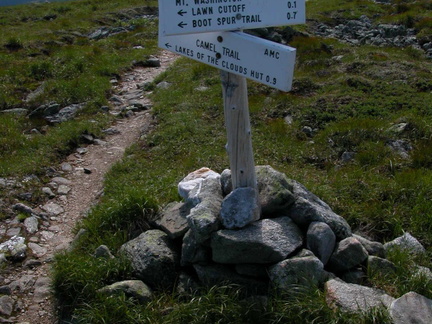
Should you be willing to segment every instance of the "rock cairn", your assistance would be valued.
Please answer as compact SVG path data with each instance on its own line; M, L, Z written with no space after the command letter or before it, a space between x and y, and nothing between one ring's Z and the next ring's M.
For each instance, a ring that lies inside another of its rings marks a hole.
M215 285L228 282L241 285L251 295L266 295L271 287L287 291L298 285L316 285L325 288L328 306L348 312L367 312L376 307L386 307L395 323L429 323L432 315L432 301L415 293L408 293L397 300L380 290L361 285L366 277L367 268L385 272L394 270L394 265L384 257L391 248L407 249L412 253L425 253L424 247L408 233L384 245L353 234L348 223L325 203L301 184L268 166L256 166L262 217L258 220L251 219L249 224L238 225L230 220L229 208L247 215L249 209L255 209L254 205L231 206L232 196L238 194L239 189L232 190L229 169L220 174L204 167L188 175L178 186L183 202L171 203L165 207L151 229L123 245L119 251L132 262L134 274L139 283L126 281L101 289L103 293L123 291L128 297L138 294L132 287L137 284L145 294L140 299L149 300L152 289L171 289L175 286L178 292L189 292L203 285ZM418 268L431 279L432 273L428 268ZM147 288L142 290L142 282ZM412 312L415 307L422 308Z

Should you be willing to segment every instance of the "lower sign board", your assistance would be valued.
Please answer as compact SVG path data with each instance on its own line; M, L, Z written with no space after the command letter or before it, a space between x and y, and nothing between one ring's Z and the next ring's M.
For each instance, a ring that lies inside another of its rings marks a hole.
M291 90L295 60L296 49L266 40L240 32L211 32L209 33L192 34L169 36L159 33L159 47L166 49L170 51L195 60L267 85L280 90L287 91Z

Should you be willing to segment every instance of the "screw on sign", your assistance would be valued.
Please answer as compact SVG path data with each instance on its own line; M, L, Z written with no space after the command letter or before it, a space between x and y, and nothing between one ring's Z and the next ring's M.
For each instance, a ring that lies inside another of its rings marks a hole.
M227 130L228 143L227 147L232 175L233 188L250 187L258 194L253 154L247 92L246 78L262 83L280 90L287 91L291 89L295 58L295 49L290 47L272 42L240 32L239 30L305 23L305 0L159 0L159 46L168 50L220 69L224 101L225 123Z
M262 83L280 90L287 91L291 88L295 59L295 49L291 47L276 43L249 35L241 32L210 32L207 33L167 36L161 35L159 39L159 46L173 52L231 73L237 74L243 77Z
M228 0L185 0L165 1L159 0L159 11L163 14L164 22L161 27L162 31L165 35L185 34L218 31L224 31L248 29L286 25L301 24L305 22L305 0Z

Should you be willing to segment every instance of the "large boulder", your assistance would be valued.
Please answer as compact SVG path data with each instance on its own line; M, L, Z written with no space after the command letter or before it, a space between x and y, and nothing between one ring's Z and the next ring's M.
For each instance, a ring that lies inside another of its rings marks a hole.
M38 230L39 222L37 217L35 216L30 216L32 217L27 217L24 221L24 226L27 232L27 233L32 234L36 233Z
M389 311L394 324L428 324L432 323L432 300L429 299L414 292L410 292L393 301L390 307Z
M293 193L296 200L289 210L289 215L294 221L298 225L303 228L307 228L311 222L323 222L330 226L336 236L337 240L341 240L352 235L351 229L345 219L333 212L331 208L324 202L305 188L304 186L296 181L292 180L293 188Z
M150 230L143 233L136 238L124 244L120 250L131 262L136 277L152 287L161 288L169 288L173 287L176 277L176 270L178 265L179 259L178 255L172 243L164 232L157 230Z
M218 263L231 264L246 264L250 263L265 264L275 263L283 260L303 245L303 237L300 230L289 217L281 217L274 219L266 219L255 222L239 230L221 230L212 234L211 244L213 255L213 260Z
M189 226L193 233L197 242L201 244L210 239L212 233L220 229L221 227L221 222L219 217L221 201L217 200L213 201L207 200L198 205L192 209L190 213L187 217L187 221Z
M342 272L353 268L358 265L362 263L368 258L368 254L366 250L356 238L352 237L348 237L337 244L335 250L328 263L329 269L335 272Z
M366 313L376 308L384 307L386 308L390 306L394 299L380 290L355 284L349 284L337 279L333 279L326 282L325 287L326 301L330 308L338 309L344 312L353 313L361 312Z
M204 180L208 178L211 179L220 179L220 175L208 168L204 167L189 174L178 184L178 193L183 199L187 200L191 191L202 184Z
M273 168L267 165L268 166L256 166L256 173L262 214L265 216L277 216L287 212L288 208L294 203L293 189L291 181L287 177L286 175L273 169Z
M256 190L252 188L238 188L233 191L223 200L220 215L223 226L228 229L242 228L251 223L260 219L260 207Z
M187 204L178 202L174 202L169 204L163 209L161 213L161 217L155 221L157 227L164 231L171 239L175 239L181 237L188 231L189 227L186 217L190 213L190 209Z
M312 222L309 226L307 233L307 248L315 254L320 260L325 266L332 255L336 242L336 236L328 225L322 222Z
M294 285L312 285L317 286L322 283L327 279L327 274L324 270L324 267L321 261L315 256L306 256L304 257L295 257L284 260L269 268L269 273L270 279L274 286L282 290L289 290Z

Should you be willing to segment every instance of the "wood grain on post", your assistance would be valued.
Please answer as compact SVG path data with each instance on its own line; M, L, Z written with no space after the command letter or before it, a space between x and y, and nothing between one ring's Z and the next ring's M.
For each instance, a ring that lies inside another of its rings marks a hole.
M252 145L250 120L248 103L247 84L245 78L225 71L221 71L221 76L223 92L225 116L225 121L227 132L227 151L229 156L232 178L233 189L244 187L250 187L257 190L257 185Z

